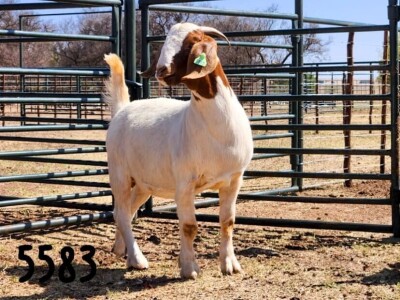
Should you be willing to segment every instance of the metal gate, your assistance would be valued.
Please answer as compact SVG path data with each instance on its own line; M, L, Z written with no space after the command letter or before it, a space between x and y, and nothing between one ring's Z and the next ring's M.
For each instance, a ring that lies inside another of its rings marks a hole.
M68 216L40 221L30 221L14 224L1 224L0 229L1 234L32 229L102 220L112 218L111 205L99 205L95 203L72 202L73 200L94 199L111 195L107 178L107 163L105 157L105 142L103 137L96 140L85 137L86 132L96 131L104 134L109 122L103 118L104 105L101 99L103 80L110 72L105 68L24 68L23 54L25 45L29 43L42 43L54 41L93 41L110 44L113 52L121 54L122 10L122 0L83 0L81 1L56 1L45 3L0 4L0 10L4 11L29 10L34 12L30 15L24 14L19 16L19 30L11 29L1 29L0 34L4 37L1 43L18 43L20 54L19 67L1 67L0 72L3 82L3 88L0 94L0 104L3 109L2 121L4 126L0 128L2 171L0 177L0 207L13 206L29 204L92 210L97 212ZM112 29L110 35L74 34L64 34L27 31L22 28L25 19L32 17L47 17L60 18L64 15L76 14L76 9L94 7L94 13L103 13L111 15ZM135 40L133 34L135 15L133 1L127 1L124 12L126 20L125 29L128 34L125 42L127 49L127 81L131 87L135 87L135 70L132 62ZM56 195L40 195L40 186L51 185ZM37 166L38 172L23 174L29 164ZM18 182L20 189L15 191L11 186L12 182ZM13 142L17 149L7 148L7 141ZM32 150L31 145L40 143L41 147ZM50 166L55 169L44 168L42 173L39 166ZM43 137L44 132L54 134Z
M240 100L249 112L255 141L254 162L244 175L247 182L262 182L260 188L240 192L239 201L249 200L282 202L329 203L348 205L382 205L391 210L391 225L309 220L275 219L260 217L238 216L236 222L240 224L380 232L385 232L400 236L398 142L398 63L397 40L399 8L396 0L388 0L388 24L376 25L304 17L302 0L293 0L294 14L254 13L190 6L163 5L167 3L180 3L189 1L171 1L139 0L142 33L141 38L141 70L146 69L150 63L150 46L164 40L165 36L155 36L148 30L152 12L172 12L202 15L230 16L284 20L290 24L289 28L243 32L224 32L232 40L231 45L264 49L286 49L291 51L291 63L271 66L266 64L223 66ZM388 60L382 61L323 63L303 64L303 38L309 34L319 34L347 33L349 37L360 32L387 32L390 40ZM297 197L293 193L324 184L345 183L352 180L377 181L388 184L390 196L386 198L356 197ZM347 111L373 101L386 108L389 121L367 122L363 119L353 122L346 120L341 123L326 121L318 114L323 110L331 112ZM136 82L134 56L135 38L127 44L127 79L132 85L135 98L146 98L160 95L171 95L177 98L188 99L187 92L179 88L175 90L161 90L152 86L153 82L144 79L142 90ZM21 122L21 126L1 127L1 133L46 130L102 130L107 128L106 122L94 122L88 123L80 118L63 120L66 125L28 125L28 122L45 120L34 120L22 116L12 120ZM19 92L12 94L3 92L0 96L0 103L18 103L22 106L26 103L47 103L51 102L76 103L100 102L100 95L61 95L29 95ZM0 159L45 162L39 155L53 155L65 153L104 152L104 141L79 141L83 144L97 147L89 148L54 149L35 151L9 151L0 153ZM110 195L110 190L97 190L93 192L24 199L2 195L0 205L41 204L46 201L54 205L89 208L90 205L71 205L64 200ZM21 181L60 184L60 178L106 174L105 161L101 161L101 169L26 175L0 176L0 182ZM385 74L389 82L376 92L358 93L348 89L352 77L358 74L366 74L373 77L375 73ZM44 223L25 223L0 227L0 234L20 230L112 217L112 212L101 212L70 219L66 218ZM337 136L361 136L368 132L375 133L381 138L388 136L387 142L367 148L362 145L353 147L345 141L344 146L330 145L325 142ZM113 43L114 51L119 53L119 19L122 4L118 1L86 1L79 3L110 6L113 14L113 35L106 38ZM176 205L159 205L150 199L138 216L161 218L176 218ZM341 159L356 158L362 165L362 169L354 171L350 168L334 171L322 167L324 160ZM17 73L22 77L30 72L46 72L43 74L58 74L67 70L36 70L1 68L0 73ZM248 42L242 37L269 37L290 36L286 43ZM218 201L216 193L208 192L201 195L196 207L215 205ZM134 1L125 1L125 18L131 22L128 28L134 33ZM71 74L78 76L107 75L107 70L76 70ZM385 164L385 168L367 168L369 158L378 159ZM200 221L218 221L218 216L200 213L195 216ZM0 139L4 140L38 141L36 137L13 137L2 135ZM310 141L311 132L319 132L320 144ZM21 32L0 31L1 34L27 36L31 33ZM334 86L336 80L345 82L337 92ZM108 187L106 182L99 183L91 182L94 187ZM78 185L83 183L62 180L62 184ZM0 9L17 9L13 6L1 5ZM325 76L332 77L329 83L319 79ZM275 186L263 182L267 179L276 182ZM308 112L311 108L316 117L310 118ZM304 24L316 24L320 27L308 27ZM227 45L223 42L218 42L221 48ZM45 34L47 38L61 38ZM80 162L86 166L91 163Z

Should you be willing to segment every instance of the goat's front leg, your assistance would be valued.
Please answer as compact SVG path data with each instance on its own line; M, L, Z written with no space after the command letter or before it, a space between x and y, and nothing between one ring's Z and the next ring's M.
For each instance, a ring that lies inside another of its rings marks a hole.
M181 244L179 263L181 270L181 277L187 279L195 279L200 271L195 259L195 252L193 246L193 242L197 233L197 224L195 216L194 197L194 188L190 184L187 186L177 188L175 200L177 204L177 212L179 220L179 229Z
M241 267L234 253L233 240L233 229L235 220L236 208L236 199L242 183L242 173L235 175L231 180L230 185L219 189L220 205L220 219L221 233L220 256L220 266L223 274L231 275L233 273L241 272Z

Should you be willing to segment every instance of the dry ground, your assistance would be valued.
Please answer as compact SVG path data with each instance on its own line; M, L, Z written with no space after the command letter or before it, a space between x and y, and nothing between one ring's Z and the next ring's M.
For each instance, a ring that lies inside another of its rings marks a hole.
M218 258L219 231L217 224L201 223L195 243L198 261L202 271L201 276L195 281L180 280L177 259L179 251L178 226L177 221L159 220L143 218L132 225L143 251L150 261L150 269L143 271L126 271L124 260L116 258L110 251L115 230L114 223L97 223L89 226L61 228L9 235L0 238L0 298L5 299L400 299L400 240L384 234L284 229L240 225L236 226L234 239L237 255L244 270L243 274L224 276L219 273ZM354 217L356 221L376 223L388 223L388 209L363 206L349 208L342 205L332 205L325 207L318 205L263 203L238 204L238 214L245 215L252 212L265 217L285 217L319 219L329 218L335 220ZM72 214L77 214L82 212L52 208L35 209L29 205L18 208L3 208L0 213L0 224ZM61 264L60 249L70 245L75 251L74 267L78 278L70 284L59 281L57 270ZM46 273L45 263L37 259L39 245L52 245L53 249L47 253L55 260L56 271L50 281L40 285L38 279ZM37 268L31 280L20 284L18 279L25 274L27 269L26 263L18 259L18 245L33 245L33 250L28 252L36 262ZM81 284L78 279L89 272L89 265L83 261L79 248L85 244L94 246L96 250L95 258L97 273L93 279ZM354 194L363 191L372 193L362 183L351 189ZM343 193L343 188L336 186L334 193ZM316 193L321 195L321 191L309 191L305 194ZM209 207L208 213L217 210ZM382 192L375 186L376 193Z
M184 281L180 279L177 259L179 251L178 226L177 221L142 218L132 225L142 249L150 263L150 269L143 271L127 271L123 259L116 258L111 252L115 228L113 223L97 223L79 227L74 226L0 236L0 299L294 299L400 299L400 241L387 234L275 228L238 225L235 230L234 241L238 258L245 272L231 276L222 276L219 271L218 256L219 230L216 224L200 223L199 234L195 241L197 257L202 273L197 280ZM391 220L390 207L361 205L325 205L294 203L259 202L238 203L238 215L258 217L284 218L390 224ZM354 197L387 198L389 189L387 182L369 181L355 181L353 188L343 188L341 184L333 184L298 193L303 196ZM0 225L86 213L78 210L29 206L0 208ZM62 186L19 183L1 183L0 195L30 196L59 194L84 191L88 188L77 188L72 191L70 186ZM1 161L0 175L43 173L50 171L80 170L86 167L73 165L31 164L21 162ZM70 245L75 251L74 267L77 279L71 283L63 283L58 276L58 270L61 264L60 249ZM50 280L41 285L37 280L46 273L45 263L37 258L39 245L50 245L54 248L47 253L55 260L56 271ZM92 245L97 250L94 257L97 267L97 275L91 280L82 284L78 279L89 272L89 265L82 260L82 254L79 249L83 245ZM21 284L18 279L25 274L27 269L26 263L18 259L18 247L22 245L33 245L33 250L27 252L34 260L37 267L30 281ZM279 187L282 183L269 179L247 181L242 191L254 191ZM30 143L1 142L0 151L39 149L44 146ZM337 160L324 161L321 157L321 161L308 166L309 171L331 171L340 165ZM287 161L270 160L269 164L262 164L260 160L251 164L253 169L287 168ZM320 142L323 147L331 147L329 135L310 133L307 137L311 143ZM362 136L354 139L355 143L376 148L378 138ZM366 166L373 165L370 161L354 160L354 167L360 166L367 173ZM80 138L104 139L104 132L95 132L95 138L78 132ZM55 132L52 137L73 138L76 133ZM81 155L82 159L104 159L104 153L89 156ZM107 176L77 179L107 182ZM267 144L266 147L287 147L287 144ZM209 213L217 212L217 207L200 210ZM52 149L74 145L45 145ZM95 200L110 203L109 197ZM43 133L27 133L31 136ZM313 143L307 147L319 147ZM374 139L374 145L367 145Z

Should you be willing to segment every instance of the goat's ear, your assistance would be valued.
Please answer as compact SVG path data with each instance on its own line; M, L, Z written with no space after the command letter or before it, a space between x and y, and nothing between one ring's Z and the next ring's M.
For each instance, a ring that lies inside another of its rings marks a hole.
M182 81L200 78L205 76L213 71L216 67L218 63L217 50L217 44L214 40L210 38L209 40L197 43L192 48L188 58L186 75L182 77ZM201 57L200 60L204 62L205 60L205 65L201 63L199 65L199 57Z

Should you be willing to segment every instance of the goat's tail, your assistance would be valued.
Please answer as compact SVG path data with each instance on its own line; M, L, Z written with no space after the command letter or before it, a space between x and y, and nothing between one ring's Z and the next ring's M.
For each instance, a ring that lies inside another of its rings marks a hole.
M109 66L111 73L109 79L105 83L105 91L103 95L103 98L105 101L111 108L111 113L112 117L123 107L129 103L130 99L128 89L125 83L124 66L120 58L116 54L112 54L105 55L104 59Z

